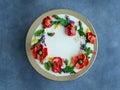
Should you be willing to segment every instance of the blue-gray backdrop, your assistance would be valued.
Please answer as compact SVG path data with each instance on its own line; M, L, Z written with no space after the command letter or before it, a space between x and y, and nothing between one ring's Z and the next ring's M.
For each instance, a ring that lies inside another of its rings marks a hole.
M120 45L119 47L120 39L120 0L0 0L0 90L120 90ZM89 20L93 25L96 30L98 36L99 42L99 49L97 57L95 62L88 72L81 77L75 80L66 82L60 82L49 80L38 74L32 67L28 61L25 51L25 39L29 28L35 19L40 15L47 11L54 9L58 9L61 8L70 9L78 12L82 14L89 19Z

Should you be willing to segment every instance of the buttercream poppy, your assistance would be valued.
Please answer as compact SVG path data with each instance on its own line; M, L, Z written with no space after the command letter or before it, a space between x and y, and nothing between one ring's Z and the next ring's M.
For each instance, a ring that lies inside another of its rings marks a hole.
M52 26L52 22L51 24L52 20L51 17L47 16L47 17L43 19L42 24L44 28L50 28Z
M66 35L71 36L77 35L76 34L76 32L74 23L70 23L65 29L65 31Z
M76 56L72 57L72 62L75 66L77 69L81 69L89 64L89 60L88 59L85 55L85 54L82 53Z
M52 63L53 67L52 65L52 71L56 73L62 72L60 71L63 69L61 69L63 61L61 57L55 57L52 59Z
M96 35L91 32L87 32L86 37L88 41L92 44L95 44L96 42Z
M43 63L43 61L48 54L47 48L44 48L42 44L36 44L35 46L31 48L31 51L34 58L40 60L41 63Z

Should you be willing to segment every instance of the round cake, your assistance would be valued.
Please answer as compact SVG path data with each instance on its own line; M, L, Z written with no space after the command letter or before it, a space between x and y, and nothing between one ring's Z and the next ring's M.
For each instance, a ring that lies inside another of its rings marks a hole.
M32 59L37 66L37 68L39 68L46 73L52 75L56 77L65 77L73 75L75 75L80 72L85 68L91 65L91 59L96 56L96 53L95 46L97 42L96 36L95 32L90 29L92 27L87 26L86 23L81 20L81 19L74 16L68 13L61 13L53 14L55 13L48 15L46 15L42 16L39 23L34 30L31 37L30 44L31 42L30 47L29 49L33 59ZM44 76L46 75L44 74L43 74Z
M86 26L82 21L78 19L73 16L64 14L56 14L58 15L49 16L45 17L42 21L42 22L35 31L35 32L33 35L31 43L31 52L36 61L39 65L41 68L54 75L58 75L62 76L65 75L74 74L81 70L82 68L86 67L89 63L91 56L96 53L95 52L93 49L94 45L96 41L96 35L90 31L89 27Z

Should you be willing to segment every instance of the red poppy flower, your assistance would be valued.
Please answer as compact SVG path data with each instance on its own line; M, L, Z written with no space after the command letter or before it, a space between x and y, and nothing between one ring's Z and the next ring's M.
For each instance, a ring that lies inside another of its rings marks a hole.
M62 62L63 62L62 58L58 57L54 57L52 60L52 66L53 64L52 71L56 73L57 73L61 72Z
M52 22L51 24L52 19L48 16L47 17L43 19L42 24L44 28L48 28L52 26Z
M65 30L66 35L71 36L77 35L76 34L75 27L74 23L72 23L68 25Z
M96 35L91 32L88 32L86 36L88 41L93 44L97 43L96 42Z
M34 58L40 60L41 63L43 63L44 58L48 55L47 48L44 48L42 44L36 44L35 46L31 48L31 51Z
M73 57L72 60L73 65L74 64L77 69L82 69L83 67L88 65L89 63L89 61L87 57L82 53L78 55Z
M31 51L34 58L37 59L37 54L35 50L35 49L32 48Z

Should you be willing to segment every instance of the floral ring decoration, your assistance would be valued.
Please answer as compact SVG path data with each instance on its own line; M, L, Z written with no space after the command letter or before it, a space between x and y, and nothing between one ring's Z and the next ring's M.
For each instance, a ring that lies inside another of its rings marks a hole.
M74 21L70 19L70 15L62 15L62 17L58 14L59 15L54 15L45 17L42 21L41 25L41 29L35 31L34 35L33 35L31 47L31 52L34 58L38 60L39 61L41 65L43 65L45 70L50 72L55 73L62 75L63 74L65 75L74 74L81 70L83 68L89 65L91 57L91 56L96 54L96 52L88 45L94 46L94 45L96 42L96 35L92 32L90 30L88 26L86 29L86 31L83 26L83 22L80 20L78 20L76 24L75 21ZM78 41L79 43L80 45L80 53L79 53L76 55L71 56L71 58L69 60L65 58L63 58L59 56L48 56L49 52L48 51L49 47L48 49L45 41L46 37L47 34L50 37L54 37L55 33L55 31L53 32L46 31L46 29L48 29L52 27L52 26L56 27L53 29L56 29L60 27L60 26L64 27L64 34L68 36L69 37L73 37L77 36L76 40ZM84 38L84 42L80 42L78 40L82 38Z

